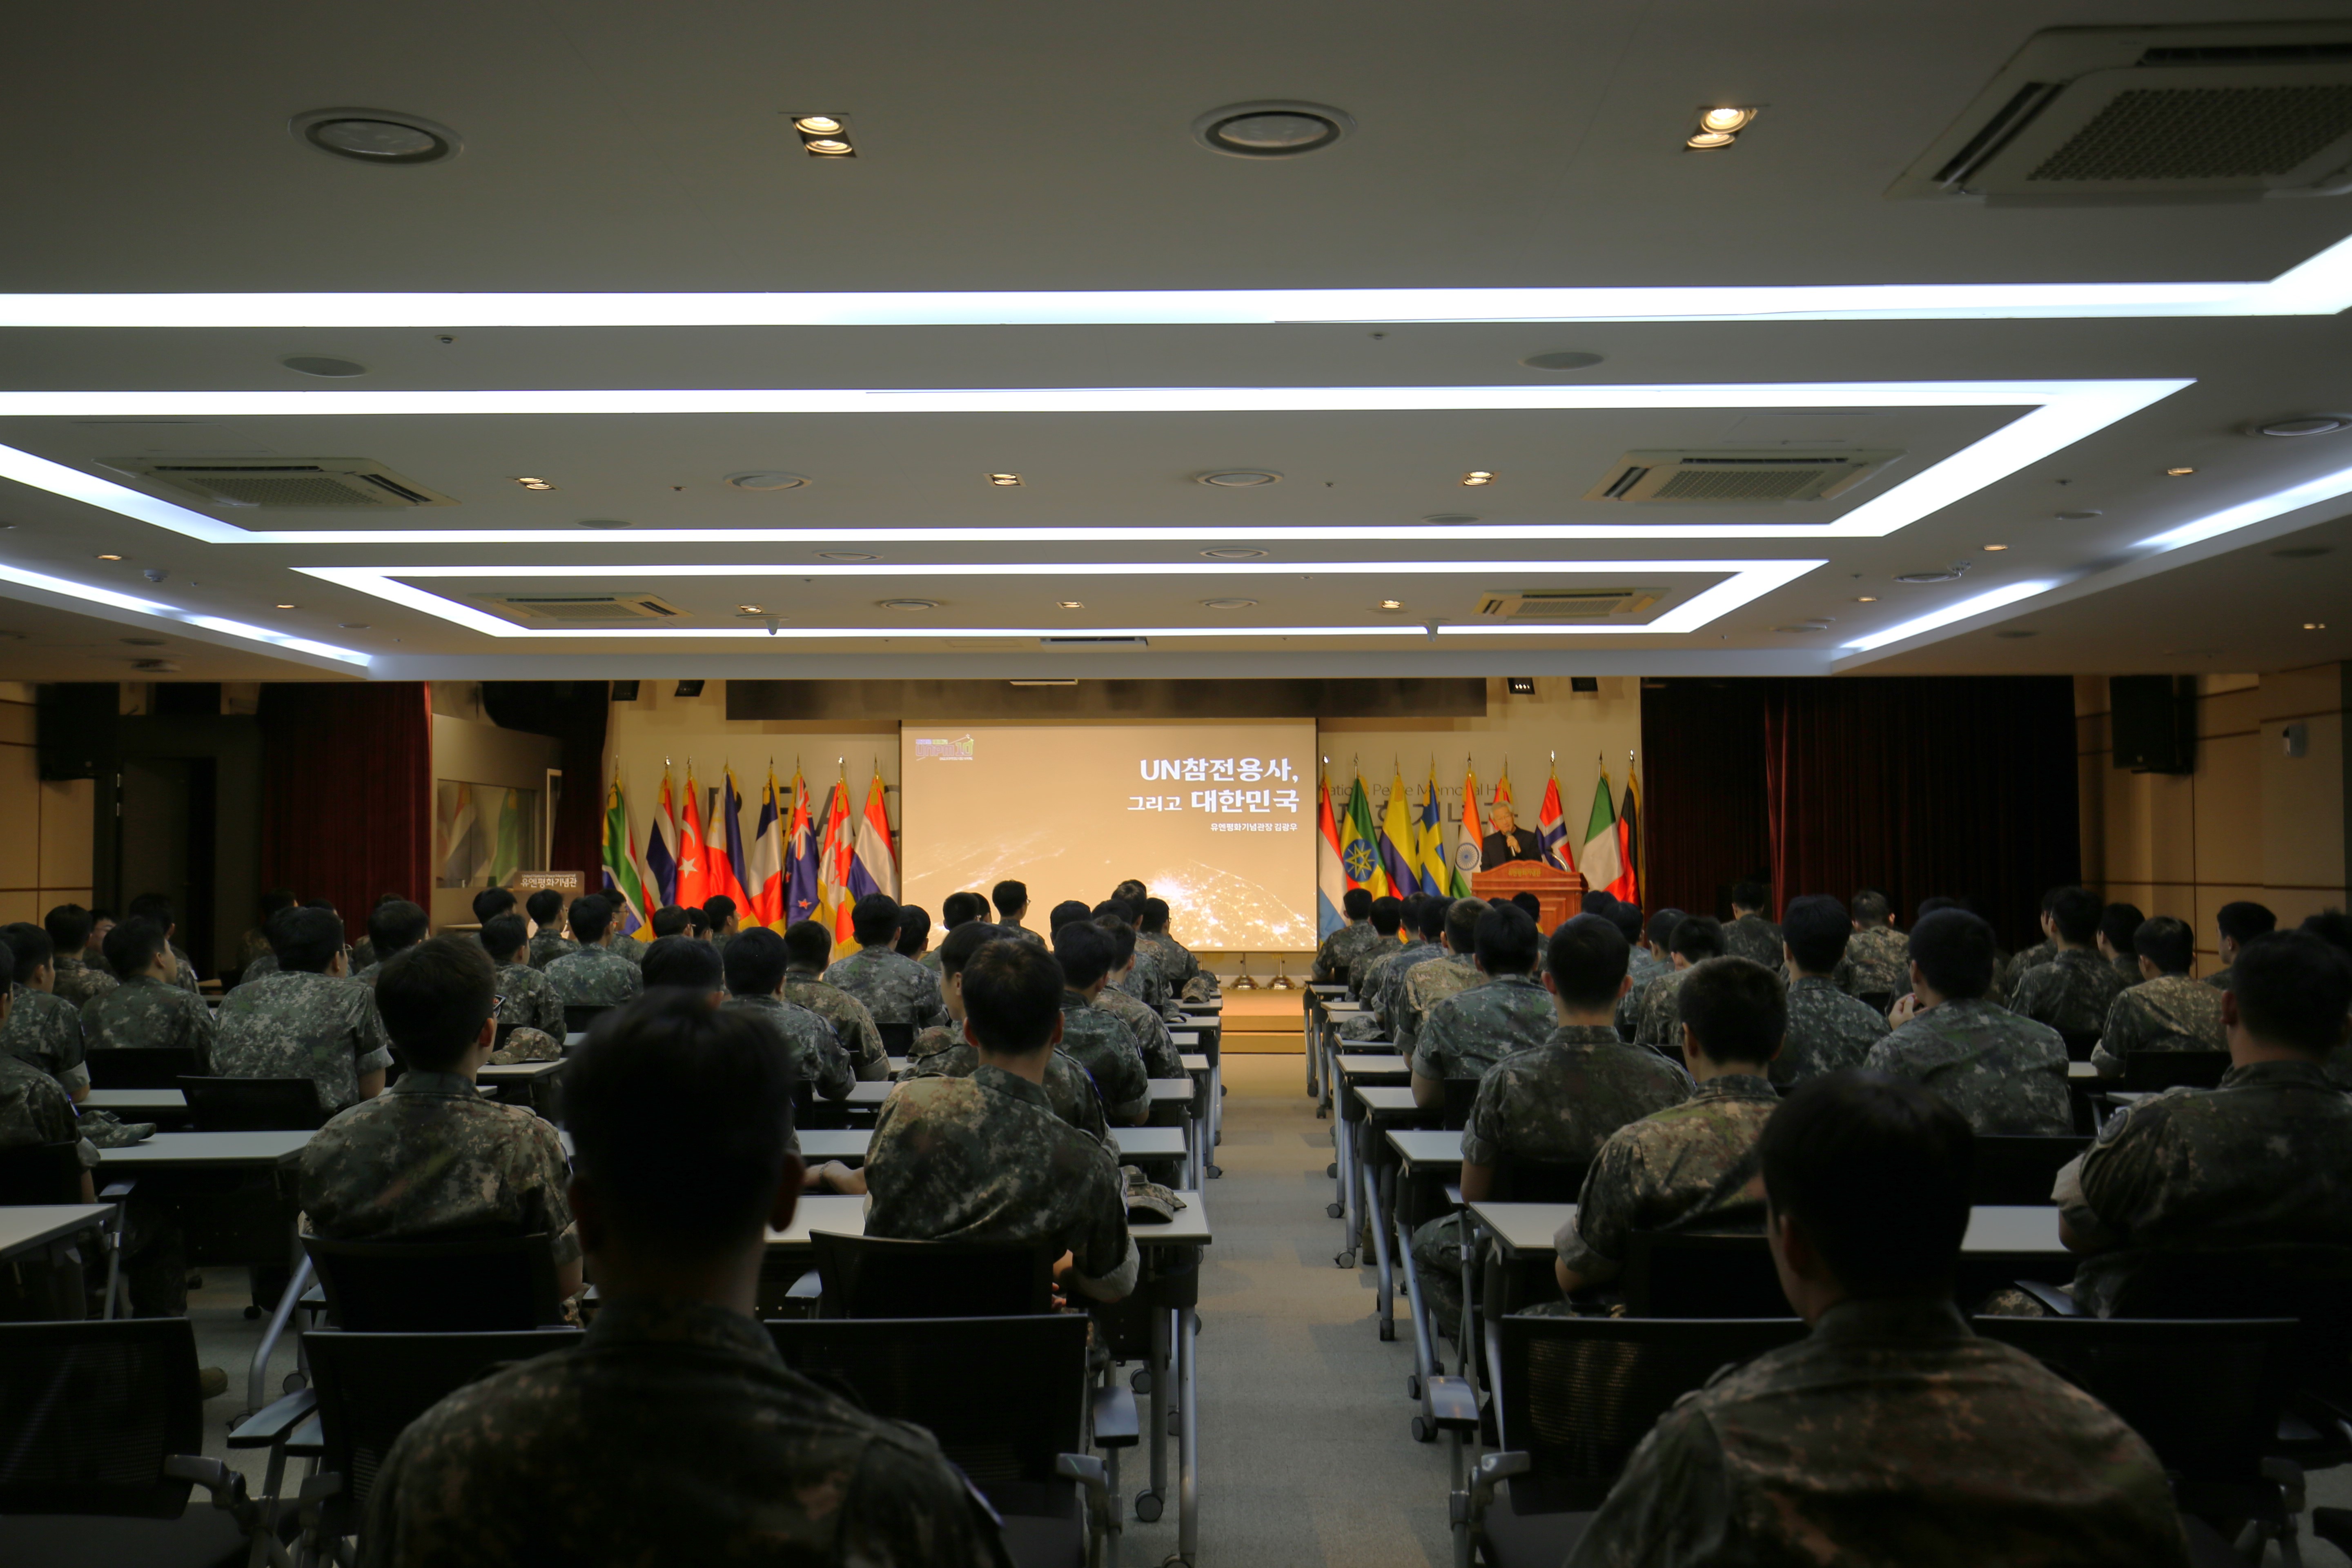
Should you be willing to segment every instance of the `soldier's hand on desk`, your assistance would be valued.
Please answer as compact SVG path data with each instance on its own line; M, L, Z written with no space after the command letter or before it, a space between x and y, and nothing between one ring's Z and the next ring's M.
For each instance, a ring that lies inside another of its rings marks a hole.
M808 1169L804 1175L804 1191L823 1191L853 1195L866 1194L866 1188L863 1170L850 1167L837 1161L829 1161L821 1165Z

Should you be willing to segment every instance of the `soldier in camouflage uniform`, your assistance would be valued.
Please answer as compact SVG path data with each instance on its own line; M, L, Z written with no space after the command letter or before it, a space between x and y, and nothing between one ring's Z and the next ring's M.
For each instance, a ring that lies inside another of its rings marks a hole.
M1479 912L1472 941L1484 983L1441 1000L1429 1012L1411 1058L1415 1101L1426 1109L1443 1105L1447 1079L1482 1078L1492 1066L1517 1052L1543 1045L1558 1026L1552 997L1532 973L1540 958L1541 939L1534 921L1516 908L1488 908Z
M32 1063L12 1056L0 1055L0 1152L47 1144L73 1142L82 1167L80 1202L96 1202L89 1171L100 1161L97 1149L82 1136L73 1105L57 1081ZM87 1281L75 1252L45 1255L38 1249L0 1267L0 1317L10 1319L80 1319L85 1308ZM0 994L0 1017L5 1017L11 999Z
M528 963L531 967L544 971L554 960L577 950L577 945L564 935L561 920L564 906L563 893L554 889L541 889L532 893L526 901L525 908L535 929L530 942Z
M1769 1076L1775 1086L1784 1089L1811 1076L1860 1065L1876 1042L1890 1033L1887 1019L1874 1008L1840 990L1831 980L1850 944L1858 938L1844 909L1832 898L1809 896L1791 900L1785 911L1784 942L1790 976L1786 994L1787 1033L1779 1055L1772 1059ZM1908 991L1906 943L1906 973L1898 983L1900 990Z
M281 972L236 988L223 1004L211 1055L213 1069L220 1077L310 1079L322 1109L334 1112L378 1094L393 1060L390 1043L369 988L342 975L343 946L340 919L323 910L294 908L274 915L270 929Z
M397 1044L408 1069L389 1091L335 1115L303 1148L299 1170L300 1205L314 1234L345 1242L419 1239L495 1227L550 1236L561 1296L574 1296L581 1287L581 1247L567 1203L568 1163L556 1130L528 1109L485 1100L476 1090L475 1076L495 1042L495 966L479 943L451 935L405 949L369 998L371 1016L381 1008L384 1031ZM452 1028L452 1013L477 1019L470 1028ZM291 957L282 931L273 947Z
M1781 962L1782 929L1765 916L1769 895L1761 883L1747 881L1736 885L1731 893L1734 920L1723 928L1727 952L1731 955L1744 957L1777 972Z
M0 1054L11 1055L45 1071L78 1103L87 1092L89 1085L79 1008L51 994L54 981L53 947L44 927L20 922L0 930L0 937L15 958L11 1004L5 1023L0 1023Z
M2010 994L2009 1010L2073 1037L2095 1037L2123 985L2111 965L2093 949L2101 909L2097 897L2081 889L2067 889L2056 895L2048 920L2060 948L2053 961L2026 972Z
M833 1026L811 1009L783 997L789 957L783 939L763 927L739 932L721 957L730 997L721 1009L753 1016L785 1046L797 1080L812 1084L815 1093L831 1101L847 1098L858 1079Z
M1139 946L1151 957L1177 999L1186 1002L1209 1001L1217 998L1220 989L1215 976L1202 969L1194 954L1168 932L1171 911L1165 900L1156 898L1145 898L1138 920Z
M2231 967L2244 943L2276 929L2276 915L2266 907L2251 900L2234 900L2223 905L2217 912L2219 970L2204 978L2205 984L2218 990L2229 990L2231 979Z
M976 892L961 891L948 895L941 904L941 919L944 929L918 961L931 972L935 978L942 973L940 953L944 942L958 929L974 922L990 923L991 910L985 898Z
M1993 972L1993 933L1986 921L1959 909L1945 909L1920 920L1910 938L1912 991L1919 1009L1906 1020L1898 1008L1895 1029L1870 1049L1864 1067L1917 1081L1946 1101L1982 1135L2066 1135L2073 1130L2064 1043L2055 1031L1982 1000Z
M86 950L90 930L89 913L79 906L68 904L55 907L44 917L43 926L52 942L54 973L53 994L79 1009L91 998L117 984L115 976L89 963Z
M1043 948L1048 947L1045 938L1025 927L1022 922L1029 909L1029 896L1025 884L1017 880L1008 879L998 882L991 891L990 899L998 913L997 924L1013 940L1024 941Z
M1808 1337L1722 1371L1674 1405L1637 1449L1568 1560L1569 1568L1639 1568L1684 1563L1901 1563L1906 1568L2077 1568L2126 1563L2186 1568L2188 1552L2163 1468L2143 1441L2112 1413L2024 1352L1973 1334L1949 1299L1968 1211L1968 1129L1915 1087L1839 1075L1803 1084L1770 1120L1759 1143L1770 1233L1790 1302L1811 1328Z
M1452 901L1443 936L1447 956L1413 967L1398 989L1394 1036L1400 1054L1410 1058L1417 1046L1422 1026L1430 1009L1444 1000L1481 984L1486 980L1475 961L1475 935L1480 919L1493 907L1473 898Z
M611 929L614 907L600 894L577 898L570 906L569 918L577 950L556 958L546 966L547 976L559 999L566 1005L620 1005L640 994L644 986L639 966L615 950Z
M429 918L421 907L406 900L392 898L379 901L369 916L368 960L362 965L354 957L352 977L372 988L385 962L425 940L429 931Z
M2145 921L2135 932L2134 953L2145 978L2118 995L2110 1008L2099 1044L2090 1058L2102 1077L2119 1076L2130 1053L2149 1050L2221 1050L2228 1048L2221 1013L2223 993L2192 979L2188 972L2194 960L2193 935L2185 921L2161 916Z
M172 941L176 933L176 912L172 901L163 894L150 893L134 898L127 907L127 919L152 921L163 929L167 947L174 963L166 981L192 995L199 993L198 976L190 958Z
M2137 985L2147 977L2141 973L2134 942L2136 934L2147 917L2137 906L2124 902L2114 902L2104 906L2094 944L2096 953L2114 970L2124 989Z
M1674 931L1687 915L1678 910L1666 907L1652 914L1639 938L1619 927L1632 945L1629 955L1628 989L1618 1003L1613 1020L1622 1038L1630 1042L1637 1037L1644 994L1651 984L1677 972L1668 949Z
M939 995L936 977L895 950L901 907L887 895L874 892L858 900L852 912L853 935L859 948L824 969L823 981L860 1002L877 1024L908 1025L915 1031L945 1022L946 1013Z
M173 963L161 927L149 920L131 919L118 924L108 936L108 958L121 983L85 1004L82 1010L83 1040L87 1050L120 1047L180 1048L195 1050L200 1068L207 1061L215 1033L213 1016L197 994L170 983Z
M508 913L493 916L480 930L480 942L498 968L499 1024L511 1033L525 1030L535 1031L561 1044L567 1033L563 1005L545 974L528 964L528 935L524 921L518 915Z
M1854 896L1849 906L1851 932L1841 965L1831 975L1836 985L1849 996L1885 997L1889 1003L1908 990L1908 939L1891 923L1891 912L1885 896L1866 889Z
M1442 939L1453 900L1444 897L1423 896L1415 911L1421 940L1403 948L1378 971L1377 992L1367 998L1391 1039L1396 1039L1402 1026L1406 985L1412 972L1424 964L1440 962L1449 955Z
M809 920L793 923L783 934L789 960L784 988L785 999L815 1014L833 1028L856 1077L863 1081L880 1081L890 1077L887 1048L872 1016L861 1002L821 978L833 940L830 931L819 921Z
M1722 925L1711 917L1686 917L1675 926L1669 947L1677 967L1674 973L1653 981L1643 993L1633 1043L1670 1051L1679 1046L1680 1024L1675 994L1693 965L1712 957L1726 956Z
M2042 897L2039 919L2043 940L2011 957L2000 970L1993 993L2004 998L2013 996L2024 974L2053 961L2059 949L2053 927L2052 911L2060 897L2070 889L2062 887L2047 889Z
M587 1332L567 1348L479 1378L421 1415L390 1450L369 1497L363 1558L375 1568L480 1568L541 1559L568 1563L839 1563L980 1568L1004 1561L997 1531L926 1433L872 1416L788 1370L756 1317L755 1290L768 1224L788 1224L795 1198L783 1140L792 1104L789 1071L754 1027L688 994L662 989L624 1010L568 1068L567 1118L577 1143L578 1188L599 1200L583 1231L603 1302ZM723 1111L735 1133L729 1160L708 1159L709 1116ZM671 1103L707 1108L692 1116L647 1116L647 1108Z
M1398 934L1404 928L1405 901L1390 894L1373 900L1369 919L1377 938L1351 966L1348 982L1349 998L1369 1005L1370 998L1376 993L1374 977L1383 965L1399 954L1403 944L1419 940L1417 929L1409 931L1402 940ZM1413 907L1417 915L1417 898Z
M1725 957L1696 964L1680 991L1685 1054L1696 1087L1689 1099L1621 1127L1601 1146L1580 1194L1576 1213L1555 1236L1557 1279L1568 1294L1615 1279L1629 1255L1632 1232L1685 1226L1754 1227L1761 1222L1762 1192L1755 1144L1780 1100L1766 1074L1788 1022L1781 985L1772 973L1745 958Z
M1372 897L1368 888L1349 888L1343 896L1343 910L1347 922L1321 941L1310 973L1314 983L1337 984L1343 973L1349 973L1356 963L1378 950L1381 934L1369 922Z
M1119 988L1119 981L1140 962L1134 928L1114 916L1101 916L1093 921L1114 942L1114 962L1108 983L1095 998L1095 1005L1125 1023L1137 1044L1150 1079L1172 1079L1186 1076L1181 1054L1163 1018L1133 994ZM1185 1107L1170 1101L1167 1109L1179 1114L1167 1124L1178 1124Z
M1066 978L1062 998L1063 1031L1059 1047L1090 1073L1102 1097L1109 1121L1122 1125L1143 1125L1150 1110L1149 1070L1144 1064L1140 1046L1127 1025L1097 1004L1117 952L1113 937L1088 921L1069 922L1055 933L1055 956Z
M999 927L971 920L957 926L937 950L941 959L940 995L950 1018L950 1024L928 1029L916 1040L899 1082L920 1077L970 1077L981 1063L977 1049L965 1039L961 976L973 955L992 942L1005 940ZM1056 1047L1046 1066L1043 1084L1053 1109L1064 1121L1099 1140L1108 1141L1109 1136L1101 1100L1091 1077L1071 1056Z

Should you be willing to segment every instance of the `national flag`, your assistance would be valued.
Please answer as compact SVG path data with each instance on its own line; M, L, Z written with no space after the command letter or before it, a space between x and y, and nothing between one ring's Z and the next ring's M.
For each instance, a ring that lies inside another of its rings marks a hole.
M1576 866L1567 840L1567 829L1555 765L1552 769L1539 810L1537 830L1545 859L1563 869L1575 871Z
M629 828L625 795L616 773L610 786L603 829L602 860L604 889L616 902L620 933L627 936L648 931L642 877Z
M1437 800L1433 758L1426 784L1418 832L1416 871L1426 891L1467 897L1468 890L1466 880L1459 889L1454 888L1454 873L1444 842L1444 822Z
M687 770L683 815L680 819L677 856L677 872L672 898L678 906L700 907L709 889L707 862L708 850L701 817L700 793L689 759Z
M898 886L897 861L887 811L887 794L877 764L871 779L864 810L852 826L852 856L847 868L849 885L855 897L878 892L896 898Z
M1327 937L1345 926L1344 896L1350 884L1342 863L1339 830L1332 808L1327 770L1320 781L1318 794L1318 938Z
M780 918L786 927L803 920L820 918L821 892L819 825L811 808L807 783L796 767L792 787L793 807L785 831L784 854L784 907Z
M786 831L778 786L771 766L767 777L747 873L749 910L744 930L754 925L781 930L783 923L785 884L782 847Z
M678 827L674 807L670 775L666 763L656 809L649 826L644 853L648 894L656 900L657 908L677 903Z
M525 830L522 791L509 789L504 791L488 870L488 885L505 887L523 867Z
M1364 782L1359 772L1351 789L1346 815L1341 823L1339 839L1342 867L1350 886L1367 887L1376 899L1390 894L1390 884L1379 858L1377 833Z
M1454 860L1463 889L1468 889L1470 876L1483 869L1484 840L1486 833L1480 816L1477 782L1466 761L1463 812Z
M470 784L457 784L456 787L456 808L447 828L442 857L441 885L461 887L474 884L478 868L472 841L478 818Z
M1586 841L1579 859L1586 890L1612 889L1620 878L1622 868L1616 816L1612 805L1610 782L1604 768L1598 781L1586 833Z
M722 784L709 823L705 858L708 870L704 901L723 894L734 903L740 914L748 910L751 900L745 885L746 868L741 827L742 796L730 767L722 763Z
M849 868L855 848L845 777L838 779L829 794L820 847L819 888L820 919L824 921L838 943L846 940L850 930L850 910L855 900L848 884Z
M1408 803L1400 768L1394 772L1381 822L1379 847L1381 865L1387 873L1391 891L1401 898L1421 891L1420 880L1414 867L1415 830L1413 816Z
M1630 771L1618 823L1622 870L1618 880L1609 889L1622 901L1639 904L1641 847L1638 816L1638 796L1633 778Z

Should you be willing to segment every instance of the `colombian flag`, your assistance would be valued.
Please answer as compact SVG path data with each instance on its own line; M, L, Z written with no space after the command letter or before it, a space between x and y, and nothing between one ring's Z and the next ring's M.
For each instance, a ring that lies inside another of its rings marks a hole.
M1423 890L1415 868L1416 837L1413 816L1410 809L1400 769L1394 773L1381 824L1379 848L1381 864L1387 873L1392 892L1402 898Z

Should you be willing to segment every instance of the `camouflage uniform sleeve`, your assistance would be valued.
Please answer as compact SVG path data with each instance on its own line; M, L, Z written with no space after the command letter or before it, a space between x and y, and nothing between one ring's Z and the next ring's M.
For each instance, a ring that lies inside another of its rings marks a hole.
M562 1003L541 972L526 966L523 972L532 975L535 983L531 984L531 1026L540 1029L559 1043L565 1039L568 1032L567 1022Z
M1105 1151L1105 1173L1083 1219L1084 1233L1073 1240L1074 1264L1080 1273L1097 1281L1115 1280L1124 1274L1127 1288L1131 1289L1133 1275L1129 1266L1136 1252L1128 1226L1124 1180L1115 1165L1115 1156Z
M1339 933L1335 932L1319 942L1311 971L1312 981L1320 984L1331 984L1337 969L1334 954L1334 943Z
M552 1260L559 1268L582 1258L582 1247L566 1195L570 1170L556 1129L533 1114L520 1118L528 1151L519 1184L526 1212L526 1228L544 1231L551 1236Z
M1502 1103L1507 1095L1506 1082L1514 1076L1498 1066L1485 1075L1465 1121L1461 1142L1464 1163L1492 1166L1500 1156L1498 1139Z
M1154 1079L1171 1079L1186 1076L1181 1057L1165 1023L1155 1015L1150 1017L1150 1026L1140 1031L1144 1037L1139 1042L1149 1076Z
M362 1078L372 1072L388 1072L394 1061L389 1037L370 990L362 999L355 1031L355 1074Z
M1641 1568L1699 1563L1730 1563L1750 1561L1733 1540L1734 1510L1722 1449L1711 1425L1694 1405L1694 1395L1685 1395L1643 1439L1567 1562L1567 1568Z
M197 1052L199 1063L210 1070L211 1054L216 1037L216 1021L211 1009L199 998L187 1009L191 1016L189 1026L190 1043Z
M2127 992L2118 994L2109 1007L2098 1043L2095 1047L2090 1059L2101 1077L2119 1077L2123 1070L2125 1056L2145 1043L2138 1001Z
M2175 1169L2164 1139L2165 1102L2179 1089L2135 1104L2110 1120L2095 1143L2068 1168L2075 1173L2074 1189L2061 1205L2062 1215L2074 1228L2121 1245L2128 1240L2133 1226L2159 1200L2168 1183L2196 1183L2199 1173L2193 1168Z
M934 982L918 996L914 1011L914 1024L919 1032L923 1028L948 1025L950 1021L950 1015Z
M1562 1226L1554 1241L1559 1262L1591 1285L1612 1279L1621 1271L1633 1222L1633 1179L1639 1161L1631 1140L1613 1133L1601 1148L1580 1189L1574 1220Z
M998 1568L1011 1563L993 1520L961 1477L923 1436L928 1452L917 1449L911 1428L905 1442L876 1441L867 1446L850 1479L841 1510L838 1561L879 1568Z
M1453 1054L1449 1047L1449 1033L1442 1020L1433 1017L1428 1027L1422 1032L1416 1045L1410 1051L1400 1051L1410 1058L1411 1071L1417 1076L1440 1080L1451 1075Z
M824 1018L812 1014L815 1037L814 1054L818 1066L815 1082L815 1091L824 1099L837 1100L846 1098L859 1078L836 1032Z

